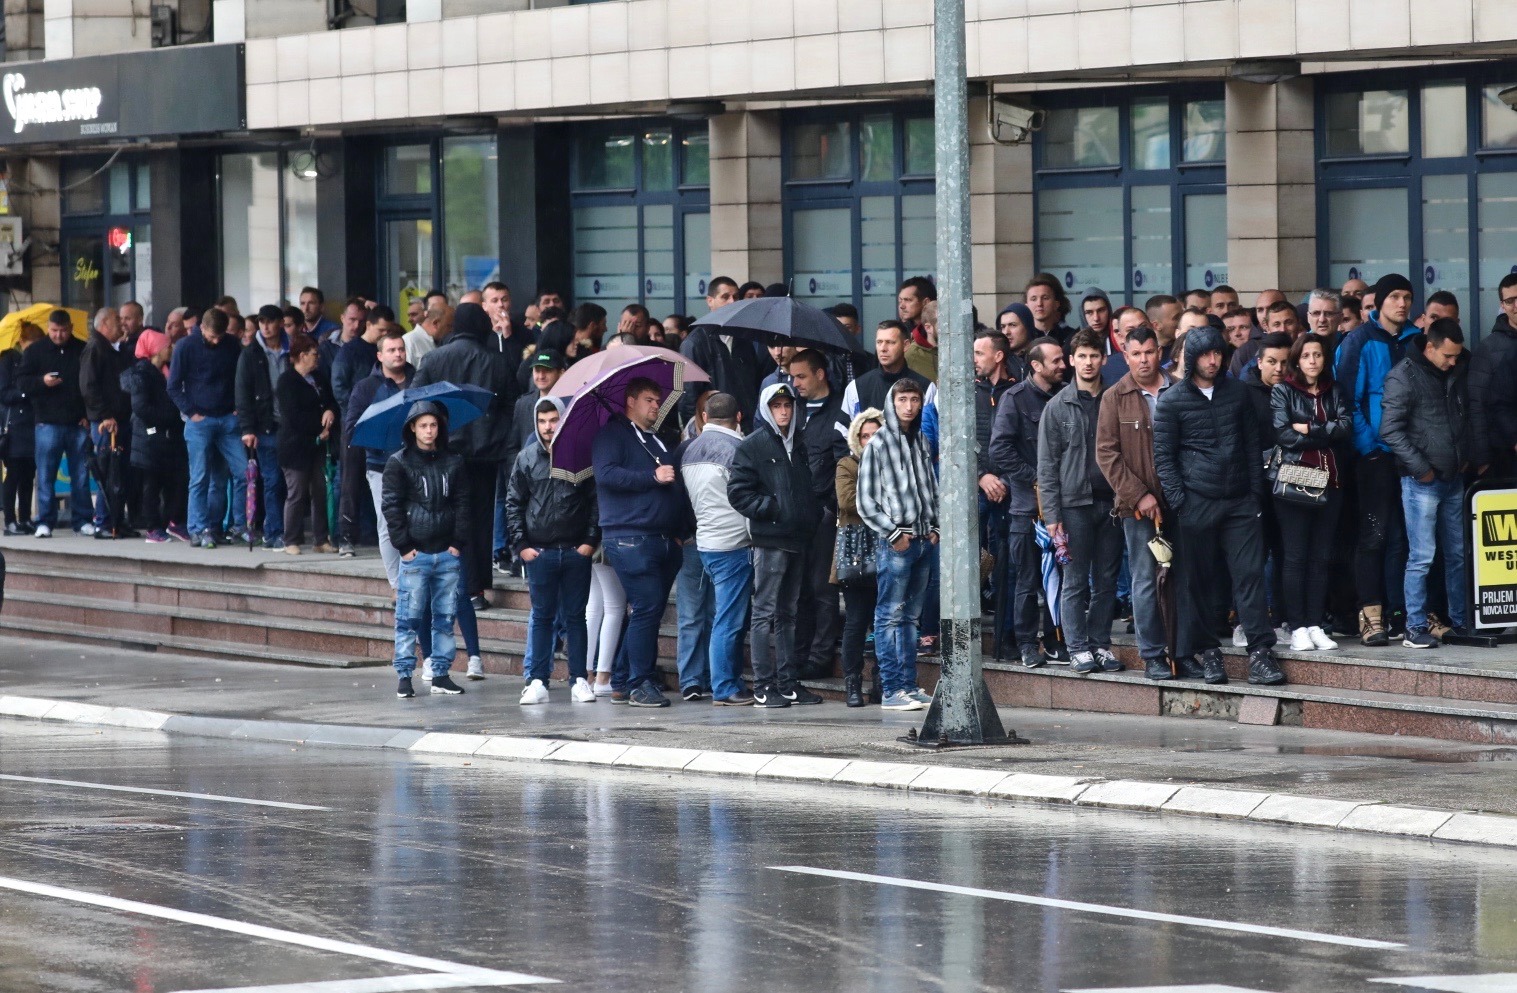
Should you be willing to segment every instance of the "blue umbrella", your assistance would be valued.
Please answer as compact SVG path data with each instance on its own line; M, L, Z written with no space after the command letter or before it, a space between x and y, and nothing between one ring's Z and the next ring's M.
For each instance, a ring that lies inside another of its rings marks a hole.
M440 404L446 409L449 431L454 431L483 415L494 401L494 393L483 387L440 382L425 386L408 389L369 407L355 425L350 444L362 448L391 453L403 445L402 431L409 409L414 403L425 400Z

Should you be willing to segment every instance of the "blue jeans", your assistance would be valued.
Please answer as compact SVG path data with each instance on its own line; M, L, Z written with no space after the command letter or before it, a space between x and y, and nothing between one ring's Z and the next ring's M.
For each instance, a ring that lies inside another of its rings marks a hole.
M713 697L718 700L726 699L744 690L740 675L742 667L742 640L751 592L753 573L749 549L741 548L728 551L699 552L700 559L714 593L714 612L709 639L709 667Z
M682 564L678 574L676 599L678 622L677 640L678 674L681 691L695 688L710 689L711 675L708 665L715 600L713 585L703 569L701 554L692 539L682 546Z
M1457 628L1466 627L1468 622L1463 521L1464 486L1461 479L1448 480L1436 479L1429 483L1421 483L1409 477L1402 477L1402 500L1409 550L1404 586L1408 629L1427 631L1427 578L1436 553L1442 551L1450 623Z
M264 503L263 542L270 544L283 539L284 531L283 508L286 494L283 477L278 462L275 434L263 434L257 436L256 455Z
M585 616L591 577L591 560L571 546L539 548L537 557L525 565L531 604L527 636L527 650L523 666L525 680L541 679L546 686L551 677L556 620L567 626L566 642L570 684L586 675L587 632Z
M70 510L72 526L75 530L91 522L92 512L88 466L90 439L89 430L85 426L37 423L34 430L35 458L37 469L36 484L37 522L52 528L56 525L57 507L54 492L61 459L67 458L70 482Z
M108 530L117 527L126 528L127 521L113 521L110 514L103 480L97 479L94 500L93 522L97 529ZM103 443L109 446L109 436L98 428L99 422L91 422L88 430L92 452L100 449ZM127 446L130 440L130 426L126 425L124 429L118 424L117 445L121 452L124 460L128 459ZM122 472L130 471L123 465ZM127 485L127 493L132 488Z
M463 640L467 654L471 656L481 655L477 621L477 616L460 580L455 606L454 620ZM430 658L432 650L431 630L432 626L430 604L426 604L418 635L421 652L424 657Z
M1134 626L1140 656L1145 662L1167 656L1169 640L1158 599L1157 586L1158 564L1147 544L1155 535L1154 523L1146 518L1123 518L1122 523L1129 565ZM1170 595L1175 596L1177 592L1172 589Z
M212 467L218 461L224 465L231 484L231 516L233 529L240 531L246 527L246 457L235 415L229 414L218 417L204 417L198 421L190 420L185 423L185 436L190 468L190 486L188 520L189 531L194 535L219 527L221 522L210 518Z
M621 649L613 668L612 685L615 691L628 691L654 679L658 653L659 628L666 608L669 593L683 561L682 547L671 538L656 533L606 538L603 543L607 563L612 566L627 596L630 614Z
M931 575L934 545L926 539L912 538L905 552L897 552L881 539L877 555L877 600L875 616L875 648L881 674L882 692L887 696L893 692L914 690L917 685L917 629Z
M444 676L450 669L456 650L453 633L455 604L460 572L460 559L446 551L438 553L418 553L410 561L402 563L395 610L395 651L393 665L400 678L409 678L414 672L419 631L429 607L431 616L431 661L434 677Z

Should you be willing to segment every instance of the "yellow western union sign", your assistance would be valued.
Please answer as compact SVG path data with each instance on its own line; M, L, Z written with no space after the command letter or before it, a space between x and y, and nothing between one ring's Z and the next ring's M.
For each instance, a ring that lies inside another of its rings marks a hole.
M1472 547L1475 562L1473 595L1475 607L1476 628L1506 627L1517 623L1517 489L1477 491L1473 496Z

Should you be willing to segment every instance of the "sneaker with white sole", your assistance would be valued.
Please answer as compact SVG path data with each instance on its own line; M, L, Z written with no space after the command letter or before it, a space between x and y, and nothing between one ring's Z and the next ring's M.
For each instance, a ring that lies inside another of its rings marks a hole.
M51 527L45 524L38 524L32 535L36 538L49 538L53 535Z
M1331 639L1320 625L1307 628L1307 632L1316 650L1327 651L1335 650L1339 647L1337 642Z
M1304 652L1313 651L1317 649L1306 628L1297 628L1292 631L1290 638L1289 646L1291 651Z
M425 681L429 682L433 680L433 674L431 661L428 660L423 663L421 670L422 678Z
M571 689L571 700L576 703L595 703L597 694L584 677L576 679Z
M520 697L519 704L524 706L528 705L545 704L549 702L549 692L540 679L533 679L523 689Z
M885 696L881 704L882 710L905 711L926 709L927 705L919 701L904 691L897 691Z
M463 695L465 690L452 681L448 673L445 672L439 676L435 675L431 683L430 693L434 695Z
M88 522L75 529L76 534L85 537L93 537L99 532L94 524Z
M469 680L482 680L486 678L482 665L482 660L480 656L476 655L472 655L468 657L468 662L466 675Z
M1243 627L1240 623L1233 629L1232 643L1234 647L1243 648L1247 647L1248 643L1248 639Z
M608 697L612 695L613 689L610 683L603 684L598 682L593 685L593 692L596 697Z

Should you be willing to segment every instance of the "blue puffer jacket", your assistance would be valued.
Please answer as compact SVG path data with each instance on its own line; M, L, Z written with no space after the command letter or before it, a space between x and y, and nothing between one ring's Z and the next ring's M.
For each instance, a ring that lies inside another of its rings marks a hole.
M1381 402L1385 379L1395 365L1404 357L1407 343L1419 330L1409 322L1397 337L1378 323L1378 311L1372 311L1369 319L1345 338L1339 347L1334 375L1345 403L1353 413L1353 443L1358 454L1365 456L1378 452L1388 452L1389 448L1380 438Z

